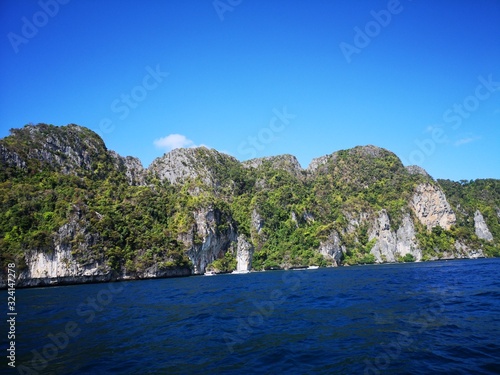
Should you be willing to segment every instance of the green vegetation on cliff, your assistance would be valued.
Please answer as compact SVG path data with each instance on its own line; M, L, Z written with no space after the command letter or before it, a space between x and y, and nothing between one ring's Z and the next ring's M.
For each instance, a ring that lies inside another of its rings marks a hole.
M467 242L473 246L483 246L488 255L497 257L500 256L500 248L499 244L500 232L500 180L490 179L479 179L472 181L464 181L456 182L448 180L438 180L451 204L456 207L457 223L454 229L453 234L455 238L459 238ZM479 239L474 229L475 215L475 211L479 211L482 215L489 231L495 240L491 242Z
M117 272L141 272L156 264L160 269L193 267L187 251L202 245L205 239L195 213L203 209L219 213L212 230L214 238L233 230L250 238L255 248L253 266L257 269L332 264L333 260L318 251L334 233L339 238L335 248L342 249L341 257L346 264L373 263L377 259L371 251L377 242L377 213L385 211L390 219L390 227L382 229L394 234L401 227L405 214L415 224L416 238L425 259L440 258L444 252L453 252L458 244L482 249L490 256L500 256L500 180L480 180L467 182L435 181L424 174L410 172L392 152L372 146L359 147L340 151L319 159L308 170L302 170L294 158L286 155L241 163L229 156L204 148L179 151L156 161L147 169L108 150L99 136L90 130L76 125L62 127L40 124L12 130L10 135L0 141L0 260L3 267L14 259L21 269L25 266L26 254L32 251L51 253L57 246L70 247L72 255L81 265L99 261ZM424 183L441 186L457 218L456 223L447 229L436 226L430 230L418 222L410 203L416 186ZM229 271L235 267L235 249L227 247L212 264L215 269ZM479 209L494 239L490 240L478 238L475 229L474 213ZM397 256L399 261L414 261L414 255Z

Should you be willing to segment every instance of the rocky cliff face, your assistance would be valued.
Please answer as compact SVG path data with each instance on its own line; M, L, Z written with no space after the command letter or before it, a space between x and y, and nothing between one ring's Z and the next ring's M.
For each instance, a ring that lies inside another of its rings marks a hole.
M180 184L190 179L200 179L205 185L213 187L218 187L223 179L227 176L223 175L231 166L240 163L233 157L219 152L215 150L204 147L195 147L197 148L175 149L154 160L147 170L161 180L169 181L172 184Z
M7 166L22 170L26 169L26 164L24 160L20 157L18 153L13 150L8 149L8 148L3 145L0 145L0 158L1 164Z
M242 163L242 166L246 168L254 168L258 169L267 163L270 167L276 170L283 170L287 172L296 177L301 177L302 173L302 168L296 157L292 155L285 154L285 155L258 158L249 160Z
M454 246L455 246L454 252L448 252L442 255L442 259L472 259L481 258L485 257L485 253L481 248L471 247L463 242L461 241L456 241Z
M327 155L312 159L312 160L306 170L306 172L310 174L318 172L319 173L326 173L327 171L327 165L330 163L334 163L336 160L338 155L336 152L329 155Z
M253 245L247 240L246 236L239 234L237 241L237 253L236 257L237 261L237 267L236 271L241 272L250 271L252 267L252 260L254 249Z
M180 239L188 247L187 254L193 265L193 273L200 274L204 273L208 264L221 257L227 252L232 242L237 241L238 235L233 223L229 219L224 220L223 215L219 210L210 207L200 209L194 212L194 223L188 232L180 235Z
M378 262L396 262L398 258L403 257L407 254L411 254L416 261L422 260L422 252L419 248L415 235L415 230L412 219L409 214L405 214L402 221L402 224L395 233L391 228L389 216L385 210L380 211L369 235L369 240L376 239L376 242L371 251Z
M148 169L153 173L157 175L161 180L166 180L173 184L177 183L189 178L201 177L204 183L211 184L211 177L203 165L197 165L195 155L196 149L175 149L159 158L155 159Z
M118 273L110 268L109 260L104 256L95 257L89 248L99 240L99 234L89 233L87 221L80 208L74 206L72 219L66 224L60 227L53 239L53 251L36 249L26 252L24 259L26 267L19 275L17 287L31 287L103 282L134 279L155 278L181 276L191 275L191 270L187 268L161 268L156 264L142 271L129 273ZM0 278L0 288L6 287L6 279Z
M476 210L474 214L475 234L481 239L483 239L490 242L493 241L493 237L485 221L483 216L479 210Z
M361 146L317 158L304 171L293 155L260 158L241 163L232 157L207 148L176 149L155 160L147 169L137 158L121 156L106 148L103 141L91 130L75 125L56 127L48 125L29 125L0 141L0 261L6 264L13 258L20 266L19 286L31 286L201 274L212 263L237 265L235 270L246 271L253 266L259 269L317 264L335 265L377 262L396 262L410 253L415 260L491 256L500 245L500 200L496 180L468 184L435 181L419 166L404 167L395 154L374 146ZM4 269L0 274L0 287L5 285ZM470 203L464 198L473 193Z
M56 132L53 125L30 125L20 129L14 129L12 132L13 136L23 137L25 143L32 146L28 148L21 147L17 144L8 144L0 147L1 158L9 165L22 168L26 168L28 162L35 166L49 166L58 171L66 174L75 173L80 170L93 171L96 167L96 162L100 159L98 155L105 156L106 148L101 138L87 128L72 124L67 126L64 132Z
M416 231L412 220L410 214L405 214L403 218L402 225L398 228L397 233L397 238L396 251L399 256L403 257L408 254L412 255L416 261L420 261L422 258L422 251L419 247L418 242L416 239Z
M408 172L409 173L413 175L421 175L425 177L431 178L431 177L422 167L415 165L410 165L412 166L407 166L406 169Z
M430 229L438 225L445 229L449 229L456 221L456 217L447 200L442 190L438 187L429 183L425 183L417 186L411 201L411 206L415 214L422 224Z
M124 173L130 184L135 185L145 184L146 171L138 158L128 156L124 158L115 152L107 149L102 139L95 133L87 128L72 124L62 127L56 127L52 125L40 124L38 125L28 125L21 129L13 129L11 138L21 138L23 143L7 142L0 144L0 159L5 166L33 173L46 169L52 170L60 173L92 176L97 175L104 177L109 173L116 170Z
M98 235L87 232L86 228L88 223L80 208L75 206L69 222L60 227L53 239L53 251L43 251L38 249L34 249L25 253L25 261L27 268L20 274L19 281L19 286L33 286L57 284L63 283L94 282L107 281L111 280L111 271L103 257L96 259L84 256L78 262L73 255L74 251L84 254L89 254L89 247L96 242ZM76 243L76 251L73 247L73 243Z
M318 250L325 258L331 261L334 266L340 266L343 255L346 251L346 247L342 243L339 235L337 231L332 231L326 240L321 241L320 246Z
M123 157L113 151L108 151L113 160L113 163L116 169L123 172L127 178L128 183L131 185L144 185L146 180L147 174L147 170L143 166L139 159L131 156Z
M33 251L26 255L26 262L29 268L20 274L18 282L18 287L82 283L93 282L102 282L112 280L112 274L104 259L102 263L96 262L92 264L84 265L79 264L73 257L70 250L66 247L60 246L56 246L53 252L48 254L43 252Z

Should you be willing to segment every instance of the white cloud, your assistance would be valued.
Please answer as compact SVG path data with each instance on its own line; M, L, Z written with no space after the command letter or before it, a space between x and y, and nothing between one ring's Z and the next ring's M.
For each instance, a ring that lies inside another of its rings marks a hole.
M189 139L185 136L180 134L170 134L170 135L154 140L154 145L158 148L165 149L169 151L176 148L181 148L196 147L193 141Z
M455 146L459 146L473 142L481 138L479 137L465 137L467 138L462 138L457 140L454 144Z

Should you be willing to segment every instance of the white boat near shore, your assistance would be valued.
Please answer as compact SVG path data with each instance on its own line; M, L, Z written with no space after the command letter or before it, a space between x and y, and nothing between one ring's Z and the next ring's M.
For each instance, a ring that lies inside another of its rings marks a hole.
M204 276L212 276L216 275L215 271L206 271L204 274Z

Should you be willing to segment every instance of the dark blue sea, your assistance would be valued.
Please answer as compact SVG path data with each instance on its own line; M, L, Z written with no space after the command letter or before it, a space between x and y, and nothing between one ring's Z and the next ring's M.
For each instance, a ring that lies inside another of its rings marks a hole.
M16 371L9 368L4 354L1 367L4 373L39 374L487 374L500 373L500 259L480 259L345 267L295 271L273 271L236 275L199 276L195 277L17 290L16 353ZM5 302L8 295L2 290Z

